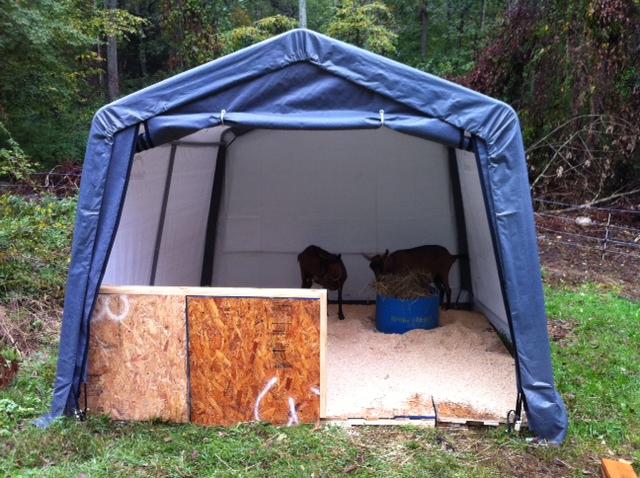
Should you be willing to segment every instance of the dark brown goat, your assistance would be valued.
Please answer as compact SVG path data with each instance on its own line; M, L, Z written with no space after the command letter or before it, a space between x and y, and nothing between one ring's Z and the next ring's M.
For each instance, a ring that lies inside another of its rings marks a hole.
M454 262L464 255L451 255L445 247L437 245L426 245L409 249L399 250L390 254L388 249L384 254L372 256L363 255L370 261L369 265L377 278L384 274L392 274L405 273L413 271L420 271L430 273L440 293L440 301L442 305L445 293L447 301L445 308L449 309L451 302L451 290L449 284L449 272Z
M339 319L343 321L344 317L342 306L342 296L343 286L347 278L347 271L341 258L341 254L333 254L315 245L309 245L303 252L298 255L298 260L300 268L302 280L302 288L311 288L313 282L314 282L329 290L338 290Z

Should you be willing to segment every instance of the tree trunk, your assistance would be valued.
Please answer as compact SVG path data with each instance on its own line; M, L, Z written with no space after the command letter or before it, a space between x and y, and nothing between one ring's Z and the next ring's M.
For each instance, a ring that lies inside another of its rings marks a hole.
M146 46L143 39L140 37L139 44L139 61L141 74L144 79L148 76L147 60L146 53Z
M480 30L481 34L484 31L486 14L486 0L482 0L481 5L481 9L480 26Z
M462 38L464 33L466 17L470 8L472 4L473 0L470 2L465 3L461 8L458 26L457 47L460 50L462 43Z
M138 48L138 58L141 76L145 79L148 75L145 38L144 34L139 37ZM143 11L142 2L136 2L135 14L142 18L149 18L148 12Z
M427 2L426 0L422 2L420 9L421 32L420 37L420 44L421 58L426 59L428 51L428 15L429 15Z
M302 28L307 28L307 9L306 0L299 0L299 27Z
M117 40L114 34L107 37L107 89L109 102L111 102L118 98L120 94L119 87L118 62L117 53ZM117 8L117 0L105 0L105 7L109 10L113 10Z
M447 0L447 4L446 27L446 43L448 50L451 46L451 26L453 19L453 0Z

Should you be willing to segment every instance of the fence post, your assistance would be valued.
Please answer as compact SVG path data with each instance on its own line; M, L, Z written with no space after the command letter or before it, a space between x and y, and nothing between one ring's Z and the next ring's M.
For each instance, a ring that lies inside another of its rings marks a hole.
M607 222L605 228L605 236L603 241L602 254L601 260L604 260L608 243L609 237L609 228L612 214L610 210L608 213L608 217Z

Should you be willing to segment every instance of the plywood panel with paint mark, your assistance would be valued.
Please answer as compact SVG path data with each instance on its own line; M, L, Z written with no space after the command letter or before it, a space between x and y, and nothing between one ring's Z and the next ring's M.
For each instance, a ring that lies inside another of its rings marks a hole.
M227 425L256 420L279 424L311 423L319 419L320 407L320 347L321 301L317 299L288 299L221 297L187 297L187 309L189 333L189 346L191 418L194 423L209 425Z
M106 414L116 419L129 420L141 420L160 419L173 422L185 422L189 420L186 342L185 296L100 294L92 318L90 331L87 394L88 407L91 413Z

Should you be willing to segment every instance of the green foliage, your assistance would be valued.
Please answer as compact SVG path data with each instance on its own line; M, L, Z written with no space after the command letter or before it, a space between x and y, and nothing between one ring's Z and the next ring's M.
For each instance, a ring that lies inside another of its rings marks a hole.
M8 389L0 392L0 457L5 456L2 444L7 442L7 438L14 434L17 428L22 421L35 418L45 413L50 402L53 384L55 380L55 354L53 350L45 352L38 353L23 361L19 374L14 384ZM0 476L6 476L3 464L0 458Z
M76 200L47 197L31 200L9 195L0 195L0 301L6 301L12 298L37 297L44 302L48 300L60 301L63 295L69 260L72 227L75 215Z
M80 158L84 144L87 118L77 114L78 99L82 98L86 77L79 66L77 57L89 49L92 39L82 31L75 20L69 2L48 0L37 2L23 2L0 0L0 55L3 65L0 69L0 110L5 109L4 123L28 156L45 165L52 165L69 158Z
M103 66L102 61L96 50L97 43L102 44L106 34L114 33L123 38L130 37L147 22L122 10L115 11L113 16L94 6L93 2L86 0L41 0L37 2L24 2L13 0L0 0L0 56L2 63L0 70L0 118L15 140L22 148L28 157L48 168L69 160L79 161L83 156L89 124L93 114L102 102L103 95L96 80Z
M502 22L506 3L502 0L385 0L393 13L398 30L397 59L402 62L431 73L449 78L456 78L469 72L475 65L475 57L486 45L496 27ZM426 54L422 56L421 39L423 25L420 13L423 7L427 11L426 27ZM482 13L484 3L484 24Z
M172 70L177 70L181 71L209 61L220 55L222 51L219 35L219 19L224 16L220 2L182 1L164 0L163 5L163 12L160 22L164 41L168 43L169 51L168 67Z
M121 9L105 10L97 9L93 11L93 16L87 27L89 31L103 38L110 36L114 36L120 40L124 40L140 34L143 28L150 25L149 21L139 17Z
M4 347L0 346L0 366L8 366L12 362L18 362L21 358L20 352L16 349L12 347Z
M11 136L9 132L0 120L0 179L4 178L8 178L16 180L26 180L30 174L34 173L37 165L31 162L18 143Z
M397 35L392 31L393 25L393 18L389 9L384 3L377 1L365 3L360 0L342 0L332 21L327 26L328 35L382 55L393 56L396 52L396 45Z
M225 35L225 40L224 53L230 53L267 39L272 36L282 33L297 27L297 21L281 15L264 18L249 26L244 26L233 29Z

